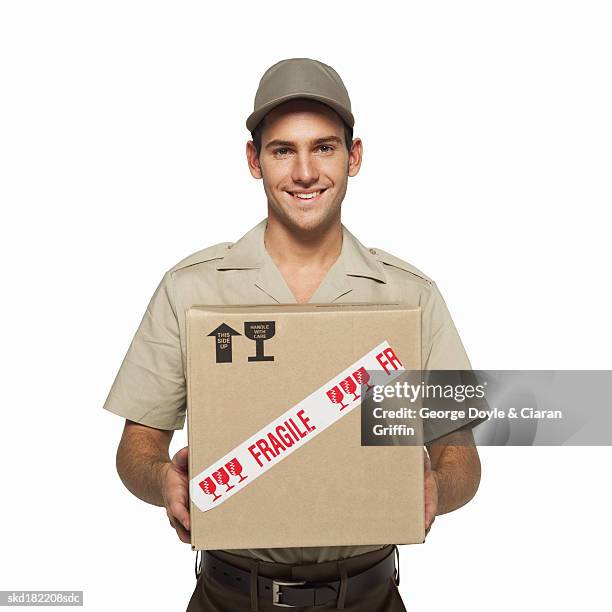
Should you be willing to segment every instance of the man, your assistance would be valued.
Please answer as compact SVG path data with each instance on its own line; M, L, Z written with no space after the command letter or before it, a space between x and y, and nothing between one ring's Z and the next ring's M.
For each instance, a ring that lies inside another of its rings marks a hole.
M169 460L168 450L173 431L183 427L185 416L185 310L196 304L242 304L376 302L399 302L422 307L423 369L470 369L470 364L444 302L434 282L407 263L379 249L367 249L341 224L341 208L349 179L361 170L363 144L351 135L354 123L349 96L338 74L328 65L309 59L288 59L275 64L263 75L247 125L254 139L246 144L247 165L253 177L262 180L268 204L268 216L235 243L220 243L194 254L167 271L152 298L107 399L105 408L127 419L117 453L117 470L126 487L145 502L165 507L170 522L182 542L190 542L186 447ZM279 604L298 606L303 610L346 609L356 612L405 611L396 585L393 545L365 546L214 551L203 554L203 566L187 611L279 610ZM469 501L477 490L481 467L469 424L428 444L425 462L425 522L428 530L436 515L452 511ZM274 604L269 587L273 578L295 583L281 587ZM211 576L218 567L224 569L225 579Z

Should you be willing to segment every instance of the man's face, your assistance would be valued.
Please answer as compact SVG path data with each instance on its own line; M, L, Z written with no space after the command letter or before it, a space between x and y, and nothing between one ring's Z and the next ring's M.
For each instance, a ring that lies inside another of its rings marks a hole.
M350 153L345 145L344 126L339 116L327 106L313 101L298 99L284 103L267 114L264 120L260 155L258 157L252 141L247 142L247 157L252 176L262 179L268 202L269 216L274 216L287 227L299 231L310 232L325 228L330 222L339 217L341 204L346 193L348 178L357 174L361 163L362 143L355 138Z

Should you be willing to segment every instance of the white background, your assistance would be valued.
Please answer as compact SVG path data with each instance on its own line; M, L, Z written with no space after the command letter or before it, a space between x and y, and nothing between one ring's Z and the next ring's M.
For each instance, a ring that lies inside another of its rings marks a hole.
M244 158L245 122L260 76L268 66L285 57L314 57L337 68L349 90L365 152L361 175L351 180L343 209L343 222L366 246L382 248L416 265L437 281L476 369L610 369L609 215L612 165L611 10L607 2L522 1L504 2L236 2L226 6L201 2L36 2L12 0L0 5L0 185L3 276L0 589L84 589L87 610L184 610L192 590L194 554L175 537L162 510L139 501L125 489L115 473L114 456L123 421L100 408L150 297L165 270L193 251L221 241L235 241L267 214L262 185L249 176ZM465 508L436 520L425 546L402 547L402 593L409 610L572 610L607 606L610 543L609 448L482 448L483 478L477 497ZM175 436L172 451L185 444L185 430Z

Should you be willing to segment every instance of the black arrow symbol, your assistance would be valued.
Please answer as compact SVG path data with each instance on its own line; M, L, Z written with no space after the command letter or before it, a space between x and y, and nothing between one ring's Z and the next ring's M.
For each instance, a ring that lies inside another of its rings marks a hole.
M223 323L207 335L215 337L216 357L216 363L232 363L232 336L240 336L241 334L226 324Z

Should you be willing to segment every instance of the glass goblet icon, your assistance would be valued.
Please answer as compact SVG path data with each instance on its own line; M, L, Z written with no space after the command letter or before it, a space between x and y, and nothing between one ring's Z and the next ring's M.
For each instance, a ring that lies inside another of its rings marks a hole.
M370 375L364 366L353 372L353 376L357 382L361 385L367 385L366 393L372 389L373 385L369 385Z
M349 405L343 403L342 400L344 396L338 385L337 385L332 388L326 392L327 395L331 402L335 404L341 404L340 409L341 410L347 407Z
M200 488L208 495L214 495L213 502L218 500L222 496L215 493L216 489L216 485L211 477L207 477L207 478L199 483Z
M253 321L244 323L244 333L246 337L256 342L255 349L257 354L248 357L248 362L269 361L274 361L274 356L265 354L264 342L275 336L275 321Z
M224 465L232 476L237 476L240 478L239 483L245 480L249 476L242 476L243 467L241 463L239 462L237 458L233 458Z
M353 394L353 398L352 401L354 401L360 397L360 395L356 393L358 387L356 382L352 376L349 376L343 380L339 384L340 386L346 394Z
M211 475L219 485L226 485L226 492L230 491L235 485L228 485L230 477L228 473L225 468L221 467Z

